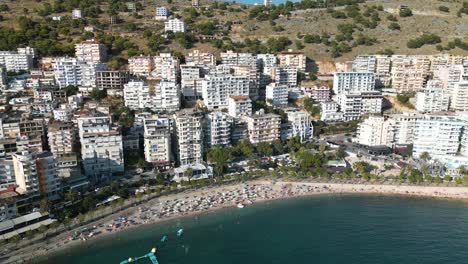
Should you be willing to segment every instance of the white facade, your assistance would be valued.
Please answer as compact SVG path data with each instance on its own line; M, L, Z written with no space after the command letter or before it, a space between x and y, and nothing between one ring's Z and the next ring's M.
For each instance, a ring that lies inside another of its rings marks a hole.
M74 144L76 144L76 132L73 123L63 123L57 122L50 125L48 131L48 141L50 148L51 153L56 157L72 154L74 151Z
M275 67L265 67L264 70L264 75L268 76L270 80L270 81L275 82L275 83L280 85L297 86L297 72L298 72L297 68L286 66L277 66Z
M202 71L200 67L196 65L181 65L180 69L181 73L181 91L185 98L189 100L194 100L202 97L201 83L203 79L201 76L201 71Z
M83 18L82 11L81 9L77 8L75 9L73 9L72 12L72 18L75 19L79 19Z
M449 106L449 94L442 87L428 83L427 87L421 91L416 93L416 108L419 112L426 113L447 111Z
M68 57L57 57L52 64L56 81L60 88L63 88L72 85L77 86L81 84L82 78L80 62L76 58Z
M87 40L75 45L75 55L77 59L82 61L89 62L98 63L105 62L107 58L107 49L105 45L98 42L93 39L89 40Z
M209 110L213 109L228 108L228 100L229 96L249 96L249 78L243 76L239 76L227 74L211 74L206 76L202 83L202 94L204 103Z
M155 19L158 20L165 20L170 16L170 12L168 8L163 6L164 7L157 7L155 11Z
M287 116L289 132L287 137L293 137L297 136L300 138L300 142L307 141L313 137L313 128L312 119L309 113L301 111L293 110L287 110L286 112Z
M221 60L222 65L231 66L251 66L256 67L257 63L257 59L253 54L249 53L238 53L231 51L233 50L229 50L220 54Z
M194 51L188 53L185 57L186 63L187 65L202 66L215 66L216 64L216 59L214 54L212 53L203 53L198 50L192 50Z
M152 116L154 117L144 118L144 148L145 160L150 163L157 165L168 165L173 162L173 158L171 148L171 128L172 124L170 119L166 117L162 117Z
M291 50L287 50L289 51L279 53L278 55L279 65L284 66L286 66L297 69L297 71L304 72L306 71L306 56L301 52L294 52Z
M359 94L343 94L338 97L341 112L343 112L344 120L347 121L359 119L360 116L367 113L378 114L382 113L382 105L383 97L380 92L363 92Z
M179 110L181 105L180 98L180 86L176 82L172 81L159 81L154 86L154 95L150 94L152 102L151 105L155 112L174 112ZM150 91L152 88L150 85Z
M272 83L266 86L266 96L267 104L278 107L286 106L288 103L288 86L284 85L278 85L274 83Z
M235 118L239 118L243 116L248 116L252 115L252 103L251 99L247 96L230 96L228 100L228 111L229 115Z
M0 51L0 65L4 65L7 71L15 71L15 72L23 70L26 71L32 69L33 65L33 60L34 56L30 53L19 52L19 48L18 51Z
M266 114L258 113L251 116L244 118L247 122L248 128L248 133L249 139L252 144L256 144L262 142L270 142L280 138L281 126L281 118L279 115L271 114Z
M328 102L323 102L320 104L321 108L321 115L320 120L326 122L336 122L343 121L344 117L343 113L338 111L339 109L339 104L333 101L326 101Z
M171 31L175 33L178 32L186 32L187 30L186 24L182 21L178 19L172 19L166 22L165 23L165 32Z
M151 77L163 80L173 81L176 82L179 74L179 60L174 56L169 53L160 53L159 56L153 56L154 69L151 73Z
M110 117L105 115L98 115L94 116L84 116L77 119L81 148L81 156L85 175L89 177L90 179L98 182L110 177L112 175L123 173L124 169L124 163L122 137L120 133L115 128L111 127Z
M366 72L338 72L334 74L333 87L334 92L338 95L345 94L357 93L361 92L374 91L375 87L374 73Z
M452 100L450 106L451 109L457 111L468 111L468 80L466 81L461 81L455 84L454 85L452 93Z
M153 70L154 68L154 62L151 56L145 56L141 55L139 56L135 56L128 59L129 65L129 72L134 75L141 76L149 76Z
M206 115L207 125L207 142L208 146L219 145L223 147L231 146L231 132L233 121L232 117L226 113L222 112L213 112Z
M370 116L358 125L357 134L356 140L358 144L369 146L392 146L394 142L394 137L393 128L394 130L393 122L385 117L381 116Z
M124 102L127 107L133 110L139 110L143 109L147 107L149 108L152 106L149 104L151 101L149 90L149 86L142 81L131 81L124 85L123 93L124 95Z
M413 157L419 157L422 153L427 152L430 157L434 157L446 155L456 155L458 151L463 130L464 122L454 116L432 114L434 115L427 115L416 121L416 125L413 149Z
M175 116L175 133L177 141L177 152L178 161L180 165L185 165L198 163L202 162L203 158L203 137L202 116L196 113L179 112Z

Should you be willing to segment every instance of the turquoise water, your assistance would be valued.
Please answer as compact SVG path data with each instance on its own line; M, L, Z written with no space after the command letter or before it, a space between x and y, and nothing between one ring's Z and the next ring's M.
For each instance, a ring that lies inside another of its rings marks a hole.
M118 233L104 238L88 241L84 244L48 258L44 263L66 264L83 263L92 264L117 263L130 256L137 256L145 254L154 246L158 246L158 257L161 264L177 264L188 263L219 264L302 263L306 264L351 263L361 264L406 263L468 263L468 204L460 201L451 201L415 198L367 196L347 195L345 196L321 196L271 202L249 206L243 209L227 209L218 212L157 225L142 227L131 231ZM169 240L166 245L159 247L159 241L162 234L169 234ZM176 238L175 233L180 226L186 230L183 238Z

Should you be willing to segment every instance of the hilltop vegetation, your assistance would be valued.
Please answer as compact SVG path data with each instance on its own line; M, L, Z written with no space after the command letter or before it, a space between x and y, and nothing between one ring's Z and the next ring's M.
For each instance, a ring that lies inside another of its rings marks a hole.
M152 0L138 1L136 6L139 11L134 13L127 12L126 0L26 0L22 1L5 1L0 7L0 50L10 50L20 46L28 45L38 47L42 56L73 55L73 44L81 40L95 37L107 45L113 58L110 63L113 68L122 67L129 56L145 53L150 54L168 50L175 51L177 55L187 49L198 49L206 51L218 51L231 50L253 52L277 52L290 48L304 51L308 56L318 60L327 59L347 60L360 53L379 53L390 54L395 53L426 54L447 51L456 54L466 54L468 47L468 2L455 1L417 0L407 3L408 9L399 9L400 4L407 4L397 0L367 3L363 0L342 0L289 2L271 7L202 1L203 7L193 8L189 0L166 0L157 6L166 5L172 12L174 17L182 18L191 30L189 33L169 33L164 36L164 22L154 20L154 10L156 6ZM78 7L82 9L85 19L74 20L70 18L72 10ZM117 18L119 22L113 25L109 24L109 17ZM94 33L83 30L87 26L93 26ZM62 16L61 21L56 21L52 18Z

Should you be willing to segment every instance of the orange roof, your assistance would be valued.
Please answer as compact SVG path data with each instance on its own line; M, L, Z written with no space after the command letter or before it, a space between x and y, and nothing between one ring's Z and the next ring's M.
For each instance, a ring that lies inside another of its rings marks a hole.
M249 98L246 96L231 96L229 97L235 100L245 100Z

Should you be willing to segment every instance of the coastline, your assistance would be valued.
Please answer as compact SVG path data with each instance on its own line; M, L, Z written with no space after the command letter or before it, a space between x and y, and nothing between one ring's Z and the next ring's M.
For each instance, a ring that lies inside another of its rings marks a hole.
M138 227L163 223L174 220L208 214L222 209L235 207L238 201L250 203L260 203L269 201L324 194L364 194L394 196L421 197L462 200L468 199L468 187L415 186L409 185L352 184L342 183L298 182L279 181L275 182L257 180L245 183L249 185L239 184L205 188L156 198L138 207L133 207L100 220L86 225L88 227L100 225L96 228L99 233L89 239L103 238L124 230L129 231ZM69 248L87 242L80 240L69 240L70 235L83 227L70 230L60 235L6 254L2 258L2 263L27 263L37 258L42 259L47 255L54 254ZM195 198L200 200L208 199L211 205L207 208L203 207L196 210L179 212L180 209L173 209L173 213L143 220L143 216L150 215L154 212L164 212L161 206L182 204L193 202ZM115 224L115 218L122 216L134 223L124 225L109 232L105 231L109 226ZM246 197L239 197L243 192ZM220 197L217 201L214 197ZM230 201L225 197L231 197ZM245 195L247 189L249 193Z

